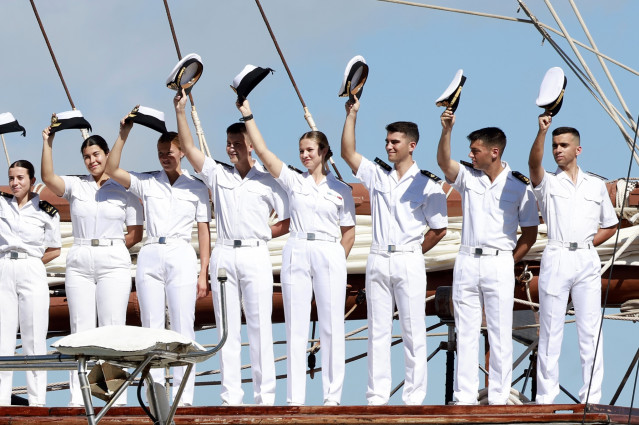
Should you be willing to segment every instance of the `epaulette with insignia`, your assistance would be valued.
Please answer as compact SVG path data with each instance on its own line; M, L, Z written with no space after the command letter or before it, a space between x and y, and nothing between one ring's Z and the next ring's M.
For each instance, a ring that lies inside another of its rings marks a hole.
M13 198L13 195L8 193L6 193L2 191L0 191L0 196L2 196L8 198Z
M422 175L423 175L433 180L438 183L441 181L441 178L437 176L431 172L426 170L420 170Z
M463 160L460 160L460 162L461 164L466 166L467 167L474 169L474 168L473 164Z
M54 217L57 213L58 215L58 210L51 204L47 201L41 200L39 203L39 208L46 213L52 217Z
M215 161L217 164L222 166L228 169L233 169L234 167L232 165L216 160Z
M377 156L374 160L375 163L385 170L385 171L390 172L392 171L392 167L378 157Z
M593 173L589 171L586 172L586 173L594 177L596 177L602 180L607 181L608 179L604 177L597 174Z
M300 174L303 174L303 172L295 167L291 165L288 165L288 168Z
M514 177L522 182L527 185L530 184L530 180L528 177L517 171L512 171L512 173L513 177Z

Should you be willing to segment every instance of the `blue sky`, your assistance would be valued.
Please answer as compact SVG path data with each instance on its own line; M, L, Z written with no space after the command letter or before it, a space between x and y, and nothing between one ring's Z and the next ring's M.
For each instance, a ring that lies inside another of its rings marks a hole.
M337 157L344 116L343 99L337 97L345 64L353 55L362 54L371 68L357 124L358 149L367 157L383 157L384 125L401 119L419 123L421 138L415 157L420 167L441 175L435 159L442 110L433 104L460 67L468 78L464 87L452 141L453 158L466 159L469 147L464 135L480 127L499 126L508 134L508 144L504 157L514 169L527 174L527 159L541 109L535 105L539 84L547 68L562 65L569 79L564 104L552 127L570 125L581 130L584 152L579 161L583 168L611 179L626 175L629 151L616 126L550 46L531 25L369 0L263 0L262 4L302 94L320 130L327 134ZM137 104L165 111L168 129L175 129L171 92L163 85L177 58L162 2L113 0L108 2L35 1L74 101L97 133L112 143L117 135L119 120ZM257 121L271 149L288 163L298 166L297 140L308 128L299 102L253 1L214 2L204 1L169 2L182 53L196 52L203 57L204 73L192 92L213 157L224 161L225 128L241 116L234 106L235 96L228 86L247 63L276 69L249 97ZM0 112L10 111L28 131L26 139L14 133L5 136L11 159L30 159L39 171L42 129L47 126L52 113L70 109L29 3L4 1L0 8L0 42L4 58L0 78L5 82L0 100ZM639 38L635 18L639 13L636 1L579 1L579 9L601 51L632 68L639 69L639 58L635 53ZM609 399L635 350L634 345L620 342L638 331L625 323L613 323L606 340L606 386L604 401ZM129 170L145 171L158 169L155 150L156 133L140 126L133 129L123 155L122 165ZM82 139L78 131L58 133L54 147L55 168L59 174L85 174L79 150ZM526 19L516 1L433 0L429 3ZM574 394L578 391L579 367L573 326L568 324L562 372ZM366 372L364 359L349 370L343 403L350 404L364 403ZM610 70L636 119L639 77L609 63ZM443 356L438 354L430 368L428 404L443 403ZM567 2L554 3L571 36L588 43ZM615 105L621 109L593 54L582 51L596 77ZM543 1L527 1L534 14L543 22L557 28ZM309 383L308 403L321 402L319 378ZM394 348L394 384L401 378L401 348ZM198 404L217 404L216 390L207 390ZM343 176L352 181L343 160L335 158ZM543 165L552 171L555 167L548 149ZM278 403L284 402L285 384L278 384ZM553 34L559 45L574 57L567 43ZM364 343L354 343L351 353L365 351ZM348 323L348 329L363 325ZM429 342L431 351L438 344Z

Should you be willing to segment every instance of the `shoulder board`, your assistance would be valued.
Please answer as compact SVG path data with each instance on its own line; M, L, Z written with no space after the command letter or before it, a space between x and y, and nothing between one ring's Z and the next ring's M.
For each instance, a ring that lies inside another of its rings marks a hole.
M190 177L197 181L201 182L199 183L205 184L203 180L198 176L200 175L192 175L191 173Z
M530 180L528 177L517 171L512 171L512 173L513 177L514 177L522 182L527 185L530 184Z
M160 170L155 170L157 171L147 171L140 173L143 174L153 174L160 173Z
M288 165L288 168L291 170L296 172L300 174L303 174L303 172L295 167L291 165Z
M439 182L441 181L441 178L437 176L431 172L426 170L420 170L421 174L433 180L438 183Z
M378 157L377 156L374 160L375 163L385 170L385 171L390 172L392 171L392 167Z
M546 171L548 174L555 176L557 175L556 172Z
M337 181L338 181L343 184L347 186L351 189L352 192L353 188L350 184L346 183L343 179L336 176L335 176Z
M460 163L463 165L472 169L474 169L474 165L473 167L472 163L462 160L460 160Z
M233 169L234 167L232 165L216 160L215 161L217 164L222 166L228 169Z
M609 180L608 179L604 177L597 174L593 173L589 171L586 171L587 174L600 179L605 181Z
M2 191L0 191L0 196L2 196L8 198L13 198L13 195L8 193L6 193Z
M39 208L46 213L52 217L54 217L58 212L58 211L53 205L46 201L42 200L39 203Z

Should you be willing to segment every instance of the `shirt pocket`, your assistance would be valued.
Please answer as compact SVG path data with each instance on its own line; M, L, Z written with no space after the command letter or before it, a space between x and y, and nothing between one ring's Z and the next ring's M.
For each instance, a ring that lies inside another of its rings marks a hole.
M21 239L28 245L38 245L43 243L45 230L45 225L43 221L35 217L23 217L21 221L20 232Z
M99 205L100 210L100 214L109 219L120 219L124 222L125 212L127 202L126 197L126 193L114 190L104 191L101 197L101 201Z
M494 195L497 205L499 209L505 212L509 212L514 213L518 208L519 201L519 197L517 193L513 192L501 192Z
M585 193L583 197L583 205L582 214L587 218L593 221L598 224L601 213L601 207L603 200L603 198L600 192L595 193Z
M174 192L174 196L179 204L175 206L179 209L179 214L188 217L195 219L195 214L199 200L198 196L190 190L185 190L181 189ZM184 208L188 205L188 210ZM176 210L171 213L176 213Z

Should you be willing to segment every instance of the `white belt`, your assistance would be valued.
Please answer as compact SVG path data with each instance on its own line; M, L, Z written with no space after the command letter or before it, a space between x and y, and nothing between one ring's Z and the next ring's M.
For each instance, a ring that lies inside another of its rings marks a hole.
M5 258L13 260L22 259L26 259L30 256L25 252L12 251L8 251L0 255L0 258Z
M234 240L218 239L215 244L220 244L226 246L230 246L235 248L246 247L256 247L267 244L262 240L257 239L239 240Z
M80 245L101 246L105 246L124 245L125 241L122 239L82 239L78 238L74 240L74 245Z
M291 232L291 237L298 239L308 240L311 241L316 240L323 241L336 242L338 238L322 233L317 233L295 232Z
M567 242L555 240L548 240L548 246L556 246L560 247L567 248L572 251L579 249L589 249L593 248L592 243L584 242Z
M460 247L460 252L472 255L485 256L495 256L507 254L512 255L512 251L508 250L501 250L492 248L482 247L473 247L464 245Z
M398 245L382 245L372 244L370 252L373 253L390 253L417 252L417 251L421 252L421 245L414 243L416 244Z
M182 242L186 242L186 241L180 238L170 237L148 237L144 243L144 245L153 244L172 244Z

